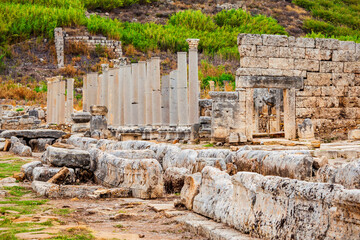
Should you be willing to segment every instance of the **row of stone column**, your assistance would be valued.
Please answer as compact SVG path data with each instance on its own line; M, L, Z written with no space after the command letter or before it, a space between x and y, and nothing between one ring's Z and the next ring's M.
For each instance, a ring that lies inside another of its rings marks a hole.
M164 126L189 126L199 122L199 112L198 105L199 97L198 64L198 54L197 47L199 39L189 39L189 84L188 77L187 52L178 52L177 57L178 69L161 78L160 73L160 57L154 57L146 61L142 61L128 65L124 65L117 68L109 69L108 65L103 64L101 73L89 73L84 80L84 101L83 103L84 111L89 111L90 105L98 105L105 106L109 109L108 116L109 124L113 126L146 126L148 125L157 127Z
M74 79L68 79L64 80L61 76L56 76L58 77L47 78L47 124L63 124L71 122L71 114L73 113L74 85Z

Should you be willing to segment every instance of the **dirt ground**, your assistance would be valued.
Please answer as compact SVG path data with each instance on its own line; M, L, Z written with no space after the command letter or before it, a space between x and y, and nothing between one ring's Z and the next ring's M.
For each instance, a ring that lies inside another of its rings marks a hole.
M22 158L0 152L0 178L4 178L0 182L0 239L80 239L84 240L97 239L119 239L123 240L142 239L205 239L186 230L184 226L176 222L173 218L187 211L173 208L173 201L179 196L169 195L165 198L153 200L145 200L132 198L112 199L47 199L37 196L32 190L29 182L25 183L13 182L7 177L12 176L14 172L19 172L21 164L38 159L36 158Z

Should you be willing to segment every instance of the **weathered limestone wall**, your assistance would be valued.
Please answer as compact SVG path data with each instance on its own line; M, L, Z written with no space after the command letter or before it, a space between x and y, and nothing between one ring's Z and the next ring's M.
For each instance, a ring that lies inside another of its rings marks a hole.
M275 35L240 34L238 37L238 43L240 55L240 67L237 71L237 82L244 77L251 76L264 77L264 79L270 79L274 77L292 77L293 81L297 77L304 78L304 86L300 89L296 89L296 124L302 123L304 119L310 118L315 126L315 130L317 134L323 135L337 129L355 127L360 118L360 103L359 99L360 89L360 44L353 42L349 42L332 39L321 39L299 38Z
M193 210L198 213L231 226L244 233L249 233L253 236L270 239L358 239L360 235L360 230L358 209L360 205L360 190L347 190L340 185L308 182L273 176L264 176L256 173L240 172L231 177L227 174L211 167L205 167L202 173L202 177L200 186L193 181L184 181L192 186L185 186L187 195L181 196L184 201L196 195L193 201ZM192 204L187 202L188 207Z

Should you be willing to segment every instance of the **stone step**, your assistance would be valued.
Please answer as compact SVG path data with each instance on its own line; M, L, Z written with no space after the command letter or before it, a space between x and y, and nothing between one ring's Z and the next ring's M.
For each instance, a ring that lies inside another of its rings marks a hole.
M189 213L184 215L176 217L175 220L179 223L183 224L188 230L194 233L205 237L211 240L254 240L258 239L242 233L222 223L219 223L194 213Z

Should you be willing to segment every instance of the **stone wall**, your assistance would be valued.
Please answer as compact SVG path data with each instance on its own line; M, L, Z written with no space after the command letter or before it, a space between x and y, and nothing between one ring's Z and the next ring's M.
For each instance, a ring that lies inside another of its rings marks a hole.
M360 120L360 103L359 99L360 89L360 44L332 39L322 39L300 38L274 35L240 34L238 37L238 43L240 55L240 67L237 71L237 83L241 77L253 76L278 77L300 77L304 79L304 84L302 88L296 90L296 123L298 124L307 118L311 118L314 124L316 133L322 135L329 133L337 129L355 127Z

